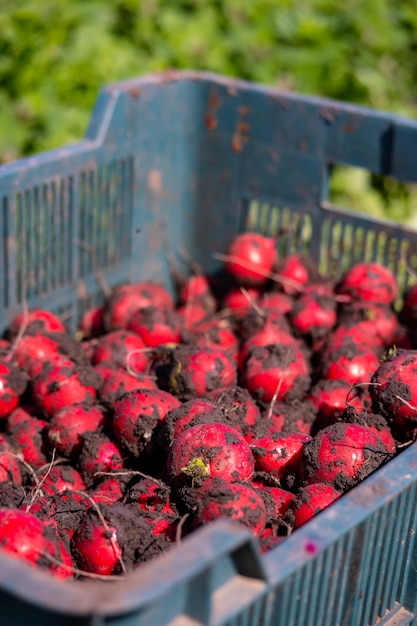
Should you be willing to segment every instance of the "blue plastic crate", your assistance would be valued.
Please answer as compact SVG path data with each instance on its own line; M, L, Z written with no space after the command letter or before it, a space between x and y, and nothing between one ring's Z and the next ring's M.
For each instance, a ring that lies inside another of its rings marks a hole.
M235 235L249 227L281 236L281 253L308 249L324 273L336 277L357 260L377 260L392 268L404 290L409 277L401 269L401 255L411 256L417 253L417 235L405 228L334 207L328 203L328 174L333 163L351 165L417 183L417 123L406 119L334 101L306 97L208 74L189 72L170 72L107 86L100 93L85 139L78 144L11 163L0 168L0 306L2 330L20 310L26 296L29 307L46 307L62 314L72 330L84 310L102 299L92 255L78 244L81 240L93 246L108 284L151 278L172 287L167 256L167 235L171 251L186 250L209 272L220 266L211 253L224 252ZM265 556L260 556L250 533L222 520L195 533L160 559L146 565L120 583L60 583L0 554L0 625L99 626L108 623L117 626L193 626L204 624L215 626L349 626L417 624L417 566L416 529L417 447L413 445Z

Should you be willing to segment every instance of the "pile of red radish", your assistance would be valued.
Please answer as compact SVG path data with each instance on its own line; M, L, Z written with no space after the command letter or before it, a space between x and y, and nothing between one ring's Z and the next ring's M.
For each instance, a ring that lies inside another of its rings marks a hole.
M417 333L417 286L409 291L399 314L393 308L399 291L393 273L377 263L357 263L336 284L320 276L310 259L295 254L279 260L274 239L246 232L231 242L223 270L215 276L193 275L182 283L177 303L163 287L149 281L116 287L102 306L85 312L76 339L70 336L58 316L46 310L32 310L15 317L0 344L0 547L8 554L63 579L120 576L155 557L198 527L225 515L251 529L266 552L417 438Z

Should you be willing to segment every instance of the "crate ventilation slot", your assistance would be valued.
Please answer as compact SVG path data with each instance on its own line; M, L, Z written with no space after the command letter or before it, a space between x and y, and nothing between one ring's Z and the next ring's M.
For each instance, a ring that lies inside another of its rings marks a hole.
M257 199L243 200L242 223L241 231L256 231L269 236L277 237L278 252L282 255L286 255L294 252L305 253L309 252L312 235L312 219L309 214L296 211L288 207L274 203Z
M11 199L6 197L2 201L0 225L0 235L9 242L2 252L3 273L0 278L0 298L5 309L11 304L10 294L15 293L17 303L21 303L25 293L28 299L48 294L53 290L68 286L78 280L94 273L94 250L100 269L105 270L117 266L131 256L131 225L133 205L133 158L125 158L63 178L57 178L18 192ZM16 268L14 275L9 275L12 267ZM16 280L16 290L12 285Z
M79 239L83 242L87 242L95 251L101 269L114 267L131 256L131 232L133 193L133 158L128 158L112 162L108 165L82 172L79 179ZM84 277L91 274L94 269L94 261L91 252L79 247L80 276Z

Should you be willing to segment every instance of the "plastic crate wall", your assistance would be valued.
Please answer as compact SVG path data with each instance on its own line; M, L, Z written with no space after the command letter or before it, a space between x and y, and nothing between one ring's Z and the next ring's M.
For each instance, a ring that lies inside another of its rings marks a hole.
M110 285L147 278L170 284L169 255L184 249L209 272L220 266L211 253L224 251L237 233L248 228L279 235L281 255L294 250L310 251L324 273L335 277L356 261L374 259L389 265L405 289L409 277L400 264L402 254L416 267L417 235L395 224L384 223L328 205L327 188L329 168L336 163L356 166L417 183L417 125L412 121L332 101L308 98L207 74L172 72L104 87L99 97L84 141L0 167L0 310L3 329L26 301L30 307L44 306L60 313L73 330L82 311L103 298L97 279L98 267ZM417 610L415 598L415 491L417 456L413 446L299 531L266 557L258 558L248 533L214 525L203 532L208 549L202 556L198 533L177 550L147 568L148 587L139 573L132 576L125 592L117 585L111 598L101 588L90 591L75 584L63 595L53 582L0 556L2 618L6 626L19 614L38 624L100 624L109 621L120 626L174 624L264 625L341 624L410 624Z

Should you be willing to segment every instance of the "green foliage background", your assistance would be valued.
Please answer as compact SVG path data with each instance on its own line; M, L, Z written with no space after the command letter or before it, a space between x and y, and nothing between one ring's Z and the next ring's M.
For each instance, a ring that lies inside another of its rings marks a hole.
M328 96L410 116L417 117L417 0L252 0L40 0L0 0L0 161L5 162L18 157L78 140L83 136L98 90L107 82L173 67L204 69L311 94ZM393 181L378 179L360 171L346 172L338 170L333 182L333 196L336 201L371 213L406 220L417 211L417 191Z

